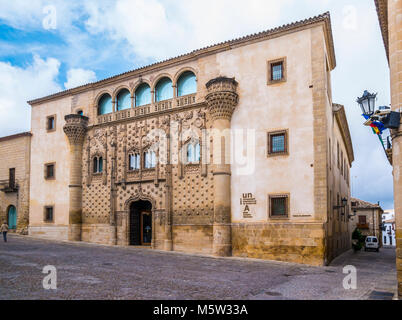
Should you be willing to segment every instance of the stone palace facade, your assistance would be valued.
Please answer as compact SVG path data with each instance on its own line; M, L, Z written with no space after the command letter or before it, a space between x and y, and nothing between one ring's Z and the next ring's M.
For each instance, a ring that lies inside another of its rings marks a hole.
M330 73L336 65L329 12L322 15L249 36L200 49L178 57L29 102L32 107L29 225L29 235L54 239L94 242L112 245L148 245L155 249L202 253L207 255L248 257L323 265L351 246L348 218L350 200L349 171L354 157L344 106L332 102Z

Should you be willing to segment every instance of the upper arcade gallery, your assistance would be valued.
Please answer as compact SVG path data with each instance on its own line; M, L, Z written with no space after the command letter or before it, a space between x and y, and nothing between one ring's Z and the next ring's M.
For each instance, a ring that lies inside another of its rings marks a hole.
M115 93L104 92L99 95L96 101L97 111L97 115L104 115L123 110L137 107L149 105L155 102L159 102L196 93L197 89L197 82L195 73L190 70L183 70L173 79L168 75L164 74L156 78L156 80L152 83L145 80L141 80L136 87L131 90L127 87L118 88ZM82 115L82 109L77 112Z

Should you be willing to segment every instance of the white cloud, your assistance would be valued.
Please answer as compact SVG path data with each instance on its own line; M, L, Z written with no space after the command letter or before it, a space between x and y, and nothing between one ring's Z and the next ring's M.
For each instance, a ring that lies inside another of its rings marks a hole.
M281 8L293 0L274 1L270 0L251 0L247 1L229 0L211 0L199 1L191 0L179 2L175 1L139 0L119 0L112 4L108 2L106 6L97 2L89 1L84 4L89 17L86 23L87 29L94 34L104 34L112 40L127 41L130 51L143 58L163 59L221 41L228 40L238 36L267 29L276 24L279 20Z
M87 83L96 81L96 75L94 71L88 70L78 68L76 69L72 69L68 70L67 75L67 82L64 83L64 87L67 89L73 88L82 85L87 84Z
M30 108L26 102L27 100L47 95L62 90L57 83L56 78L59 72L60 62L56 59L50 58L46 59L42 59L38 56L34 56L33 63L25 68L15 67L8 63L0 62L0 136L2 136L30 130Z

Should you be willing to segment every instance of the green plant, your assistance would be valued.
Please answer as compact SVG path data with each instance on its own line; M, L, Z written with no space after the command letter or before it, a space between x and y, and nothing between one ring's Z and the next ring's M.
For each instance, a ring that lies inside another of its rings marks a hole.
M356 240L352 242L352 248L356 251L357 251L361 250L364 244L365 236L362 235L361 231L357 228L356 227L352 234L352 240Z

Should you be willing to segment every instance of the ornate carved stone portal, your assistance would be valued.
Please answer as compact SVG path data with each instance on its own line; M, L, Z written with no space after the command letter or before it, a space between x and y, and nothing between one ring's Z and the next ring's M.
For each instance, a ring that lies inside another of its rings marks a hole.
M211 115L214 130L212 136L214 147L212 168L214 180L214 209L213 232L213 244L212 253L216 256L230 256L232 248L231 241L231 197L230 193L231 183L231 178L230 155L225 154L226 150L230 150L230 124L233 113L238 102L238 96L236 92L238 83L233 78L219 77L209 81L206 85L208 92L206 99L208 106L208 110Z
M70 146L70 166L69 189L69 219L68 240L81 241L82 207L82 162L83 144L88 124L88 119L87 117L75 114L65 116L66 125L64 125L63 129L69 140Z

